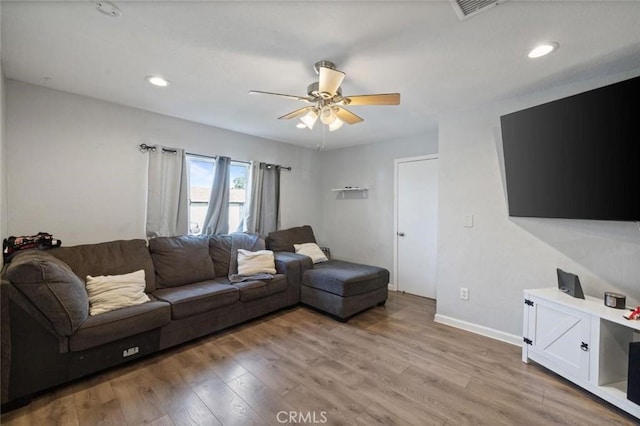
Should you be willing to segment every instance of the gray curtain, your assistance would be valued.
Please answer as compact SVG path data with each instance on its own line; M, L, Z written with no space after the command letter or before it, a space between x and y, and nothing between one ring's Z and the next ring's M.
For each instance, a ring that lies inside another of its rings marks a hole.
M280 228L280 168L276 166L270 165L263 163L252 162L250 172L250 183L248 189L250 196L249 206L245 207L245 232L257 233L263 236Z
M229 231L229 203L230 181L230 169L231 159L228 157L218 156L215 161L214 178L208 207L203 224L202 234L210 235L219 234L227 234Z
M148 238L167 236L186 235L188 231L188 194L186 161L184 149L157 147L153 150L148 151L149 157L146 234Z
M253 161L250 164L249 173L249 177L246 188L247 200L245 204L245 209L244 226L243 231L249 233L256 233L257 221L260 209L260 204L262 189L262 175L260 172L260 163Z

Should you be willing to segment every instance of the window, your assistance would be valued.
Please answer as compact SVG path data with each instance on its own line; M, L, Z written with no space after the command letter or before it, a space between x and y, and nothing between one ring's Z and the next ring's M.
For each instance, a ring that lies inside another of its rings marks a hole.
M213 183L214 167L214 158L191 155L186 155L189 185L189 234L199 235L203 227L203 223L208 207L210 195ZM229 232L242 231L244 208L246 201L246 184L248 179L249 163L232 161L230 169L229 220Z

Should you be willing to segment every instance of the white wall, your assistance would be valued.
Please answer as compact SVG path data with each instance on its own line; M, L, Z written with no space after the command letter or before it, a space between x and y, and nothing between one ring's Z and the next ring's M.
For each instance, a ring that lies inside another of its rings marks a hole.
M509 218L504 186L499 117L504 114L638 75L637 69L634 74L620 75L579 83L523 98L462 112L454 113L441 117L439 128L440 171L439 210L438 317L466 322L517 336L521 335L522 313L522 289L552 287L557 286L556 267L578 274L586 294L602 298L605 290L619 291L627 295L627 304L635 306L640 302L640 230L635 223L521 218ZM470 300L466 302L459 300L459 287L469 287ZM464 216L474 214L474 228L464 228Z
M438 153L438 134L435 128L433 132L412 139L367 145L321 152L321 161L323 173L321 198L323 203L323 232L316 231L316 237L321 244L329 247L333 256L340 259L376 265L389 269L393 277L394 210L394 159ZM331 188L341 188L347 186L368 187L367 197L363 199L360 192L345 193L344 200L340 192L331 192Z
M319 197L321 175L318 151L237 133L89 98L10 80L6 81L7 148L9 189L8 194L8 232L13 235L30 235L39 231L50 232L66 245L145 237L145 221L147 156L136 148L142 143L184 148L189 152L206 155L226 155L236 160L256 160L291 166L292 172L282 171L282 227L288 227L309 223L318 229L322 228L322 206Z

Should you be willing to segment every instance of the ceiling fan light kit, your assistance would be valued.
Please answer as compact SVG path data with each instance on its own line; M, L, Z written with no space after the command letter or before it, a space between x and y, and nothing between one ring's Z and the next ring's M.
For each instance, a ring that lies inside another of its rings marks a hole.
M315 122L317 121L318 115L315 110L311 109L313 110L308 111L305 115L301 117L301 121L305 124L307 128L312 129L313 129Z
M312 129L318 119L332 131L339 129L345 122L350 125L365 121L360 117L343 107L347 105L400 105L400 93L359 95L344 97L342 93L341 85L346 75L345 73L336 69L335 64L329 61L324 60L316 63L314 68L319 77L317 82L310 83L307 88L307 96L299 96L253 90L249 90L249 94L263 94L279 96L312 104L312 106L304 107L279 117L279 119L290 119L299 118L306 128Z
M326 105L322 107L321 111L320 118L323 124L329 125L333 123L337 118L337 107L329 106L330 105Z
M344 123L343 121L338 118L336 118L333 122L329 124L329 130L332 131L339 130L337 129L341 128Z

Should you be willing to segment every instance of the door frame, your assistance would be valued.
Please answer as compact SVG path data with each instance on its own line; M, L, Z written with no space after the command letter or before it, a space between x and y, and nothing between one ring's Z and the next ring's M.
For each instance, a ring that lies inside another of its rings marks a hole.
M425 155L410 157L399 158L394 160L394 192L393 196L394 200L394 220L393 231L394 229L393 238L394 243L393 246L393 284L389 286L391 290L398 291L398 235L397 237L398 229L398 194L399 186L398 175L400 163L405 163L428 160L439 159L439 154L428 154L430 155ZM439 181L438 186L439 188Z

